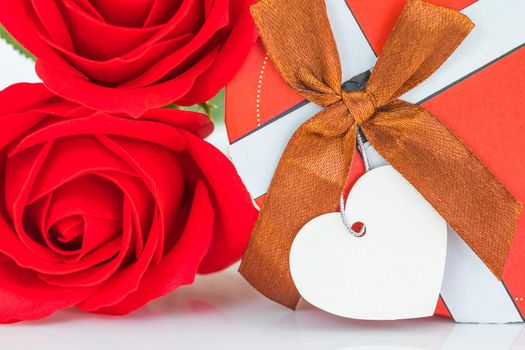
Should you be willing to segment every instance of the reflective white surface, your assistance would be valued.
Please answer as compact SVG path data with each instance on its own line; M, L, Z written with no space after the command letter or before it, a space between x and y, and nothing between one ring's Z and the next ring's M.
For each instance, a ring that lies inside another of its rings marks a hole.
M350 350L417 349L476 350L525 349L525 326L519 324L507 325L481 325L455 324L448 319L438 318L391 322L357 321L332 316L302 302L297 311L293 312L262 297L244 281L234 267L223 272L207 276L199 276L193 285L181 288L165 298L150 303L140 310L125 317L118 317L90 314L74 310L61 311L44 320L0 326L0 349L41 349L67 350L76 349L176 349L207 350L218 349L237 350L259 349ZM36 81L31 62L22 59L0 41L0 89L16 81ZM219 126L209 140L225 151L226 141L224 126Z
M232 350L239 349L340 350L419 349L474 350L525 349L525 328L521 325L485 325L455 324L448 319L438 318L390 322L356 321L332 316L302 302L297 311L293 312L262 297L232 268L218 274L199 277L194 285L181 288L165 298L152 302L139 311L125 317L119 317L88 314L73 309L59 312L45 320L0 326L0 349L128 349L187 349L198 350L225 349Z

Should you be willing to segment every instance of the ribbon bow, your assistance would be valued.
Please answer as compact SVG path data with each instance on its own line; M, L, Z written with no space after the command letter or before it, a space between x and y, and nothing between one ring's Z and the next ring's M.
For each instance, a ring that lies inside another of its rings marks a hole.
M295 236L304 224L316 216L337 210L339 197L346 182L356 145L356 130L358 126L375 149L421 193L483 261L499 279L502 275L522 207L513 196L456 135L431 114L419 106L397 99L423 81L442 65L473 28L471 21L459 12L417 0L408 1L386 43L364 90L347 92L342 89L340 60L324 5L322 0L261 0L250 9L272 61L289 86L308 100L326 108L303 124L294 134L288 144L276 170L240 269L241 274L255 287L269 298L294 309L300 297L289 272L289 252Z

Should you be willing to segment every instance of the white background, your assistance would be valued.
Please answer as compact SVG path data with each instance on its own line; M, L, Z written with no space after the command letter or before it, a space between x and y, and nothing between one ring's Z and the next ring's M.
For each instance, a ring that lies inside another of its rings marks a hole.
M89 314L74 310L61 311L44 320L0 326L0 349L121 349L229 349L313 349L341 350L418 349L474 350L525 349L525 326L520 324L502 325L484 325L456 324L445 318L432 318L417 320L390 322L356 321L332 316L302 302L297 311L293 312L262 297L241 278L234 268L214 275L198 277L194 285L181 288L165 298L152 302L140 310L125 317L117 317ZM0 40L0 89L18 81L39 81L34 74L32 62L21 58ZM227 142L224 126L219 125L210 140L225 151Z

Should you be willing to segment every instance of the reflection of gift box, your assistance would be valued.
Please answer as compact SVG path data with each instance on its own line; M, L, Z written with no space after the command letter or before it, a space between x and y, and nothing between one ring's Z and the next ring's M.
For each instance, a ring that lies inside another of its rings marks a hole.
M520 0L509 0L503 5L496 0L466 1L441 0L432 2L462 10L477 25L473 32L443 66L428 80L401 98L410 102L421 104L458 134L520 201L525 202L525 186L520 176L525 173L525 161L521 153L525 147L525 114L517 109L519 96L525 95L525 84L521 78L525 72L524 26L519 14L525 12L525 4ZM230 154L251 194L261 202L286 144L293 132L300 124L320 110L318 106L308 103L289 89L271 64L260 42L250 56L243 69L228 87L227 98L227 127L231 143ZM522 272L525 267L525 220L521 221L501 283L496 279L479 259L454 232L449 232L446 272L436 314L450 316L459 321L488 322L522 322L525 309L525 281ZM343 81L347 80L371 68L405 1L391 0L379 3L347 0L327 0L328 12L343 66ZM359 176L363 170L362 164L356 162L352 170L353 178Z

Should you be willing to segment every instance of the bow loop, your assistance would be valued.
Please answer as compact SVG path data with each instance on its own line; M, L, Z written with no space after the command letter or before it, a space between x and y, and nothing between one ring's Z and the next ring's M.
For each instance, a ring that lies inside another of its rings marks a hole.
M291 88L308 100L325 108L341 100L339 92L342 84L340 58L327 16L325 2L318 0L309 2L308 7L297 12L297 1L283 0L259 1L251 6L251 12L261 36L266 43L272 42L266 46L268 54L276 68ZM268 20L272 21L270 25L260 25L266 24ZM300 36L303 40L297 40Z
M299 80L292 84L298 87L296 91L308 100L322 107L328 107L340 101L341 99L340 93L332 87L330 82L320 80L316 74L304 68L300 68L296 75ZM339 85L339 82L335 83Z
M418 0L410 0L403 10L387 40L378 59L367 84L367 90L374 95L379 106L385 105L400 97L421 83L435 72L450 56L474 27L469 18L457 11Z
M358 90L356 91L342 91L342 100L348 110L350 115L358 126L362 125L364 123L373 116L375 112L377 107L374 96L366 90Z

